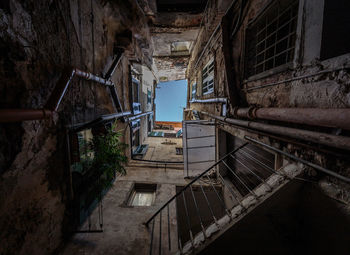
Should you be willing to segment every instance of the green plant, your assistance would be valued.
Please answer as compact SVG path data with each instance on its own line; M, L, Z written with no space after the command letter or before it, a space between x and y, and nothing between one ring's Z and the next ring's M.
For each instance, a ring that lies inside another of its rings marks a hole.
M111 128L108 128L105 134L101 134L93 137L93 139L89 142L89 146L94 153L93 161L91 167L93 168L89 172L92 178L98 177L101 190L108 188L111 184L111 180L114 178L116 173L123 175L125 175L126 171L124 165L127 161L127 157L125 156L124 151L127 145L119 140L122 135L119 131L115 131L116 127L116 122L112 124Z
M86 200L84 203L87 208L96 198L100 200L102 195L107 189L111 187L113 179L114 179L116 174L125 175L126 173L124 166L127 162L127 158L124 153L124 149L128 146L119 139L123 136L120 131L115 131L116 127L116 122L103 133L98 135L94 135L91 140L84 141L81 145L80 161L72 165L73 171L79 172L82 177L82 181L78 193L85 194Z

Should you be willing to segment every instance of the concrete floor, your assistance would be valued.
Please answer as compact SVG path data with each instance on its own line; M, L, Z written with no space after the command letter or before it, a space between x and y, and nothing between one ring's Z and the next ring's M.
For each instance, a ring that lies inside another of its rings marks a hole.
M118 177L112 188L108 192L103 199L103 233L83 233L75 234L66 246L61 254L67 255L94 254L148 254L150 242L150 231L142 224L176 193L176 186L182 186L187 184L183 174L183 164L172 165L166 167L162 164L153 164L145 162L131 160L126 169L128 175ZM162 138L146 138L150 148L143 159L178 161L182 161L182 155L176 155L175 151L175 147L182 147L182 139ZM128 206L126 203L135 182L140 183L153 183L157 184L156 196L154 205L147 207ZM91 229L99 229L99 221L98 212L99 208L96 208L91 217ZM165 141L171 141L177 143L172 145L166 145L161 143ZM81 228L82 231L88 229L88 222L85 222Z

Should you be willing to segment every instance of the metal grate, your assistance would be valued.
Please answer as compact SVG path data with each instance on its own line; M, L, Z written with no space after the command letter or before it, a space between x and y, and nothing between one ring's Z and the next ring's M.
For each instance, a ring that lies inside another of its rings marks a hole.
M247 29L246 46L247 46L245 55L246 59L245 73L247 77L266 71L290 62L293 60L296 36L296 32L298 9L298 0L285 0L281 1L276 1Z

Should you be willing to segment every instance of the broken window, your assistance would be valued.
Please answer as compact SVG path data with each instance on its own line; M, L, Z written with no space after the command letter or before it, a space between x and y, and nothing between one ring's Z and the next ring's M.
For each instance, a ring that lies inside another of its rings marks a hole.
M294 56L298 10L298 0L284 0L282 1L276 1L255 21L251 24L247 30L246 43L245 64L245 73L246 77L258 74L288 63L292 61Z
M128 205L133 206L149 206L153 205L155 198L157 185L155 184L146 184L136 183L130 196L129 200Z
M339 56L350 52L350 36L348 35L350 30L350 18L349 14L350 6L350 0L340 0L336 1L332 0L325 0L324 5L323 30L322 34L321 55L321 60L323 60Z
M212 93L214 90L214 59L211 59L203 69L202 72L202 94L204 95Z

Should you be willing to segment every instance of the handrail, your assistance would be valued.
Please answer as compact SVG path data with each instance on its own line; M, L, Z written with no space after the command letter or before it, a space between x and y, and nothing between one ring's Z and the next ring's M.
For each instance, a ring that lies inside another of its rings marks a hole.
M88 127L94 126L104 122L106 122L123 117L125 117L131 115L131 113L130 111L126 111L126 112L110 114L100 116L94 120L84 123L74 125L66 126L69 128L75 131L76 132L78 132Z
M140 159L132 158L132 160L146 162L156 163L165 164L182 164L185 162L181 161L164 161L154 160L150 160Z
M149 254L158 254L165 253L166 247L171 254L188 254L192 251L197 251L201 244L212 237L218 230L223 229L229 224L233 223L249 212L251 206L259 204L285 184L299 175L304 168L293 163L287 164L279 170L275 170L274 161L260 153L252 148L260 148L247 141L220 159L182 188L164 204L144 223L149 229L151 233ZM170 210L172 217L176 217L177 224L170 224ZM162 232L162 226L163 222L168 223L168 227L163 229L166 233ZM159 228L159 233L154 234L154 227ZM176 230L177 234L177 248L175 244ZM155 243L154 238L159 239ZM217 170L216 166L221 166ZM199 201L203 201L200 206ZM170 235L174 236L173 240Z
M330 170L324 168L318 165L317 165L305 160L283 151L278 149L274 147L256 140L248 136L245 136L244 138L249 141L253 142L269 149L279 153L292 159L298 161L315 169L323 172L334 177L346 182L350 183L350 178L340 175Z
M73 78L76 76L87 80L91 80L106 86L114 86L114 83L111 81L100 77L91 73L82 71L80 69L71 67L65 67L60 78L58 82L54 88L46 104L42 109L0 109L0 122L15 122L29 120L35 120L44 119L52 117L53 113L57 111L60 104Z
M220 163L225 159L230 156L230 154L234 153L247 145L249 143L245 143L242 145L230 152L225 155L212 165L194 179L185 186L170 199L169 199L167 203L166 203L155 213L144 223L148 228L148 225L162 210L184 191L189 187L195 182L207 173L214 167Z

